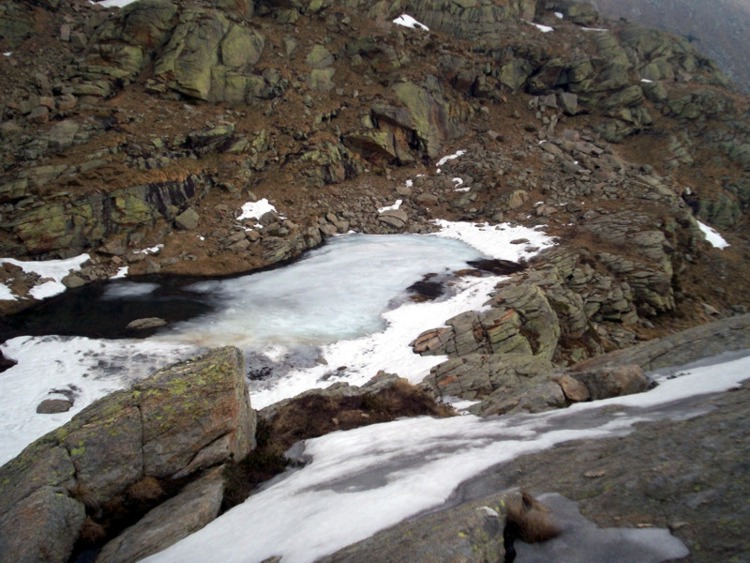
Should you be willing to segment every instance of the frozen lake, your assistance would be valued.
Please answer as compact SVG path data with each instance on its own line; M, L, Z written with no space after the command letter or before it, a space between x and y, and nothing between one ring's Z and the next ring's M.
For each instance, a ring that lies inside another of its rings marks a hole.
M287 266L245 276L205 281L152 278L145 282L120 280L56 296L28 315L14 318L10 340L1 345L5 355L19 363L0 375L0 405L6 414L0 424L0 464L18 454L29 442L69 420L76 412L105 394L127 386L159 368L216 346L236 345L246 353L253 406L259 408L315 387L323 387L339 381L361 385L382 369L419 382L441 358L413 355L409 343L425 329L441 326L449 318L464 311L482 308L492 288L501 278L493 275L456 277L452 272L469 267L466 262L484 257L516 261L529 258L554 242L540 231L521 227L445 223L436 235L343 235ZM37 415L35 406L61 389L75 393L75 406L65 414ZM413 302L407 288L428 274L440 281L445 293L433 301ZM166 318L170 324L149 337L124 330L132 319L153 316Z

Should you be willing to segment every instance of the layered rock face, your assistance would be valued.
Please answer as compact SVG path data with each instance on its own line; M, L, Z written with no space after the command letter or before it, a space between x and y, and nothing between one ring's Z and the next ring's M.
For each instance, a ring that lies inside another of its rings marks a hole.
M0 470L0 550L5 556L16 561L67 560L85 525L91 527L111 516L106 513L116 499L139 498L162 497L161 489L192 481L172 503L191 507L177 516L167 508L162 508L161 516L151 515L151 524L140 525L153 536L147 541L122 540L105 550L107 560L131 560L136 556L146 556L148 548L176 541L205 524L218 514L223 492L221 471L214 469L231 460L245 457L255 447L255 412L251 409L244 374L244 360L237 349L225 348L160 371L129 390L116 392L84 409L67 424L38 440Z

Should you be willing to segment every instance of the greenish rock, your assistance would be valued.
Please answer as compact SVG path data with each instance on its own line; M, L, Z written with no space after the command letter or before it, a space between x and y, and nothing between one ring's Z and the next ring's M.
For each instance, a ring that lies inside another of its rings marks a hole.
M701 198L699 201L699 206L697 214L700 219L711 225L715 226L720 229L730 229L736 225L741 219L743 215L742 210L737 199L730 194L721 193L709 198Z
M314 69L323 69L330 66L334 61L334 57L327 48L321 45L315 45L307 56L306 59L307 64Z
M168 43L154 67L154 75L164 80L175 90L188 96L204 100L215 100L211 93L212 71L219 63L219 45L230 27L230 23L223 14L215 12L204 13L199 11L184 10L180 16L180 22L175 29Z
M533 71L533 66L526 59L514 59L501 67L500 73L498 78L502 84L515 91L520 89L524 84Z
M194 230L199 226L200 217L198 213L191 207L182 213L175 218L175 223L178 228L184 230Z
M649 100L656 103L662 103L668 99L668 90L663 82L653 82L649 83L642 83L641 86L645 96Z
M436 158L439 154L443 139L451 137L454 130L448 119L448 108L446 103L438 101L426 90L411 82L396 83L393 88L398 98L407 108L414 122L417 134L424 144L425 151L430 158Z
M388 130L383 129L381 130L371 130L359 133L347 135L345 139L346 146L356 151L368 160L379 157L385 158L387 161L400 160L400 152L397 148L396 140L393 132Z
M608 110L624 107L628 108L642 103L643 99L643 92L640 85L632 85L605 98L602 102L603 107Z
M62 443L69 453L72 462L75 468L77 486L87 492L88 500L103 503L142 477L143 461L141 450L141 436L142 432L141 415L133 393L122 391L109 396L106 401L99 401L91 405L74 418L65 428L66 436ZM106 463L106 459L120 460L116 463Z
M240 460L255 447L255 413L250 406L242 353L234 347L212 350L199 357L162 369L129 389L115 392L89 405L65 425L35 441L18 456L0 468L0 547L4 559L10 556L13 561L66 561L78 537L86 514L85 503L93 510L106 509L107 503L144 477L163 479L184 479L233 459ZM204 521L215 516L221 503L221 495L213 494ZM219 469L211 487L223 489ZM192 507L200 512L207 505L197 500ZM193 487L207 493L203 485Z
M142 519L104 546L98 556L98 560L113 563L138 561L165 549L178 541L199 530L215 519L221 509L225 488L222 472L223 468L219 467L208 472L208 474L189 484L178 494L147 513Z
M260 33L255 30L249 30L233 23L220 43L221 60L224 65L231 69L246 68L256 64L262 55L265 43L265 39Z
M235 14L246 19L250 19L254 15L255 7L255 2L252 0L215 0L215 6L222 11Z
M340 563L362 561L381 561L423 563L442 561L473 563L495 562L506 560L503 533L508 504L512 502L519 502L520 495L516 493L503 493L481 498L417 518L408 520L378 533L373 536L320 559L320 563Z
M114 18L108 21L98 30L94 40L100 39L105 42L120 39L132 45L138 45L150 51L162 45L167 39L170 32L177 23L178 4L169 0L140 0L129 5L125 8Z
M310 77L309 81L311 89L320 92L329 92L336 86L332 80L335 73L335 68L325 68L323 69L313 69L310 73Z

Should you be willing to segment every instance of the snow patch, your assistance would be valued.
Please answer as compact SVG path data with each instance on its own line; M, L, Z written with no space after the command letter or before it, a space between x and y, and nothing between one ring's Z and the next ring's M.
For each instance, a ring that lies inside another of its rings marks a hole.
M12 264L21 268L27 273L35 273L40 276L42 283L31 289L30 294L33 298L41 300L64 292L66 289L61 280L73 271L77 271L81 269L82 264L90 259L89 254L83 254L72 258L59 260L39 261L40 262L31 261L22 261L10 258L6 258L0 259L0 265L7 263Z
M715 248L723 249L731 245L722 237L722 235L718 231L711 227L699 221L697 221L699 228L704 235L706 241L710 243Z
M554 28L541 24L536 23L529 21L525 22L535 27L543 33L548 33L554 31Z
M17 300L17 296L14 295L10 288L3 284L0 284L0 301L13 301Z
M419 22L411 16L407 14L403 14L393 20L393 22L397 25L413 29L420 29L424 31L429 31L429 28L425 25Z
M241 221L247 219L254 219L258 221L267 213L272 212L278 214L276 209L265 197L255 202L251 202L245 203L242 207L242 213L236 220ZM256 228L263 228L260 224L256 223ZM283 219L283 214L278 216Z
M106 8L122 8L131 4L139 0L103 0L95 4L97 4Z
M564 19L564 14L561 12L554 12L555 17L558 19Z
M395 203L393 205L382 207L378 209L378 213L382 214L383 213L387 211L394 210L398 210L404 201L401 199L397 199Z

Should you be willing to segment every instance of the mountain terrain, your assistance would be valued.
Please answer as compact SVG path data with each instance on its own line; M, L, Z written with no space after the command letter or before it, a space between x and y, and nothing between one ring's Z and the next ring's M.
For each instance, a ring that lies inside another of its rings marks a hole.
M662 29L685 37L695 45L696 49L716 61L722 70L736 82L737 86L745 92L750 91L750 67L745 56L750 30L750 3L745 0L727 0L711 2L684 0L667 0L663 1L643 0L634 0L626 2L618 2L610 0L597 0L591 2L601 14L611 18L625 18L630 21L642 25Z
M471 412L485 416L562 407L577 402L647 389L646 366L631 358L622 372L596 365L566 379L561 370L707 323L747 313L750 302L750 108L747 97L693 39L602 17L591 5L567 0L404 0L372 3L359 0L139 0L120 9L80 0L8 0L0 10L0 256L35 261L90 255L82 268L62 280L70 288L100 282L120 273L220 276L285 264L339 233L422 233L436 230L435 219L495 224L510 222L542 228L558 242L527 264L512 264L482 311L468 311L424 332L411 343L416 354L448 356L427 378L419 390L438 400L450 396L476 401ZM0 300L0 312L6 319L39 305L31 293L44 279L8 261L0 263L0 281L14 298ZM265 200L275 208L257 219L240 218L243 204ZM729 246L719 249L704 239L706 225L718 230ZM101 527L98 502L76 515ZM530 486L540 483L536 467L547 458L517 464L528 469ZM64 458L65 435L32 447L39 453L51 442ZM410 28L393 22L405 12L422 24ZM743 404L732 400L732 431ZM706 552L743 556L724 547ZM32 462L20 455L11 470ZM724 351L690 340L687 346ZM736 439L732 455L747 447Z

